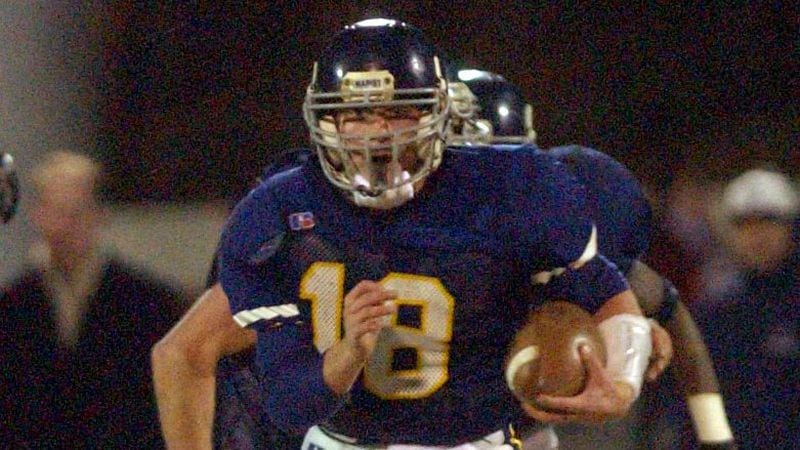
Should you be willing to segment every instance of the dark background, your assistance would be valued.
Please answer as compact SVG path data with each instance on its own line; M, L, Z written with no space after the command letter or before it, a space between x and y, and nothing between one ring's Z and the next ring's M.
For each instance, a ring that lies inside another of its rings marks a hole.
M275 154L309 142L300 109L314 59L338 28L366 17L383 14L409 22L424 30L432 40L455 57L502 74L521 87L536 110L535 121L541 147L580 142L607 152L628 164L653 189L663 189L678 172L690 171L702 177L724 178L755 163L766 162L797 175L800 167L798 97L798 38L798 11L779 2L733 7L682 7L675 5L574 7L501 2L420 3L408 1L360 3L330 2L238 2L204 3L109 1L90 13L85 25L100 55L91 81L96 90L97 153L111 171L110 195L117 201L203 200L238 196Z

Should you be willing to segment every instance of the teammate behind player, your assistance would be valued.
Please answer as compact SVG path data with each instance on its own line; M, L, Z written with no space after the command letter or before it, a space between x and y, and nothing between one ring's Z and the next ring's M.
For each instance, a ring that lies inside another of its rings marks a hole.
M696 324L671 283L659 275L640 260L649 245L651 230L651 214L650 207L638 182L626 167L602 152L577 145L550 148L549 153L564 164L572 175L587 188L588 203L599 232L605 238L598 243L600 252L616 263L627 277L646 315L664 326L674 340L676 385L687 402L699 443L734 447L733 439L723 405L718 382L710 357ZM533 126L531 107L523 98L519 90L501 76L481 70L467 69L453 72L456 82L463 85L458 90L464 110L472 112L472 116L462 115L464 133L453 132L449 140L464 145L486 145L510 142L534 143L536 133ZM665 367L656 365L648 370L648 379L653 382Z
M586 390L576 397L549 399L551 406L571 411L571 418L609 419L625 414L639 389L650 348L649 326L620 273L596 252L596 231L583 214L581 191L547 154L442 151L449 101L435 54L417 29L388 19L359 22L339 33L316 65L303 109L320 159L269 179L238 205L222 236L220 278L238 324L256 329L259 367L263 373L267 408L279 426L300 429L313 425L306 438L305 447L362 448L369 445L412 444L422 446L451 446L486 439L485 448L508 448L507 431L513 399L499 374L505 348L532 305L522 301L532 273L567 268L578 274L570 283L571 298L593 312L614 343L610 351L628 352L636 363L603 368L595 355L583 353L591 370Z

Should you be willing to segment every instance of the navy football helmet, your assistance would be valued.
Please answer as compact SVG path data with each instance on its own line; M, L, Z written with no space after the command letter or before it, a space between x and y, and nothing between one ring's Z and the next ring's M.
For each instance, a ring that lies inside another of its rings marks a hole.
M536 133L533 124L533 107L526 102L518 88L499 75L488 71L473 69L454 69L449 74L453 117L451 126L448 132L448 143L455 145L478 145L535 143Z
M338 33L314 66L313 76L304 101L304 116L326 176L335 186L352 194L358 205L380 208L394 207L413 196L413 184L429 175L441 163L449 106L447 86L435 49L417 28L402 22L386 19L368 19L346 27ZM368 134L343 133L337 119L345 112L361 119L394 113L402 115L406 111L414 111L413 126L391 130L387 129Z
M19 195L19 189L18 180L15 172L13 159L11 155L0 151L0 220L4 223L9 222L16 212Z

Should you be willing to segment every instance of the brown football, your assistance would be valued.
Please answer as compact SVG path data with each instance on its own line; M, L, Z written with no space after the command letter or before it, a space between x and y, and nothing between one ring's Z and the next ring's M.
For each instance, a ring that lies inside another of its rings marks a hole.
M518 399L526 403L535 404L534 397L539 394L545 394L557 396L574 396L583 391L586 379L586 370L581 360L578 349L580 345L586 344L598 355L604 364L606 360L606 352L602 339L590 314L578 306L564 301L554 301L546 303L531 313L526 324L516 334L507 354L505 365L505 373L507 384Z

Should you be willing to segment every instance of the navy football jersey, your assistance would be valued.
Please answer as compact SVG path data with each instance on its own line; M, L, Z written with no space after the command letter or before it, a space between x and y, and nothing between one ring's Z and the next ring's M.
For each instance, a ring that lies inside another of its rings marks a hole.
M639 182L627 167L610 156L598 150L573 144L550 148L546 152L562 164L577 183L583 186L587 213L597 227L599 253L615 263L623 273L627 273L634 260L638 259L648 249L652 232L652 210ZM526 146L501 145L490 148L499 151L516 151L523 152L538 151Z
M597 150L577 145L566 145L547 150L547 152L564 166L577 184L584 186L586 213L596 225L598 236L598 252L617 266L622 273L627 273L634 262L648 249L651 232L652 211L639 182L626 167L608 155ZM537 280L547 286L543 289L537 289L535 295L550 299L564 299L577 294L573 289L579 274L572 270L568 270L559 277ZM530 148L521 146L497 146L498 151L531 152ZM583 290L589 288L586 283L582 283Z
M564 164L568 170L586 190L586 203L590 210L590 214L598 230L598 244L600 252L615 263L623 273L627 273L633 261L639 258L648 248L652 231L652 209L637 179L625 166L610 156L597 150L577 145L568 145L549 149L548 153Z
M441 168L430 176L415 200L387 212L356 207L326 180L316 160L270 178L237 206L222 236L220 278L237 322L258 331L257 357L267 408L279 426L300 429L316 424L364 443L408 443L446 445L472 440L505 427L516 404L501 375L507 346L531 307L528 288L532 274L549 271L591 257L592 222L586 215L582 190L552 157L541 152L489 152L464 149L448 149ZM357 282L364 279L377 280L398 293L398 311L392 319L392 326L382 331L374 353L348 396L336 397L322 381L322 353L340 339L342 298ZM588 274L575 284L591 281L591 287L575 286L573 300L592 312L606 299L627 288L623 276L601 256L587 261L579 271Z
M235 450L272 449L277 450L295 450L300 448L303 440L303 433L290 434L274 425L268 415L260 398L261 389L254 358L255 351L246 351L238 354L222 357L217 367L217 383L213 435L214 449ZM304 164L313 154L312 150L299 148L285 152L264 168L258 180L259 183L277 173ZM218 256L216 251L206 281L206 289L218 282Z

